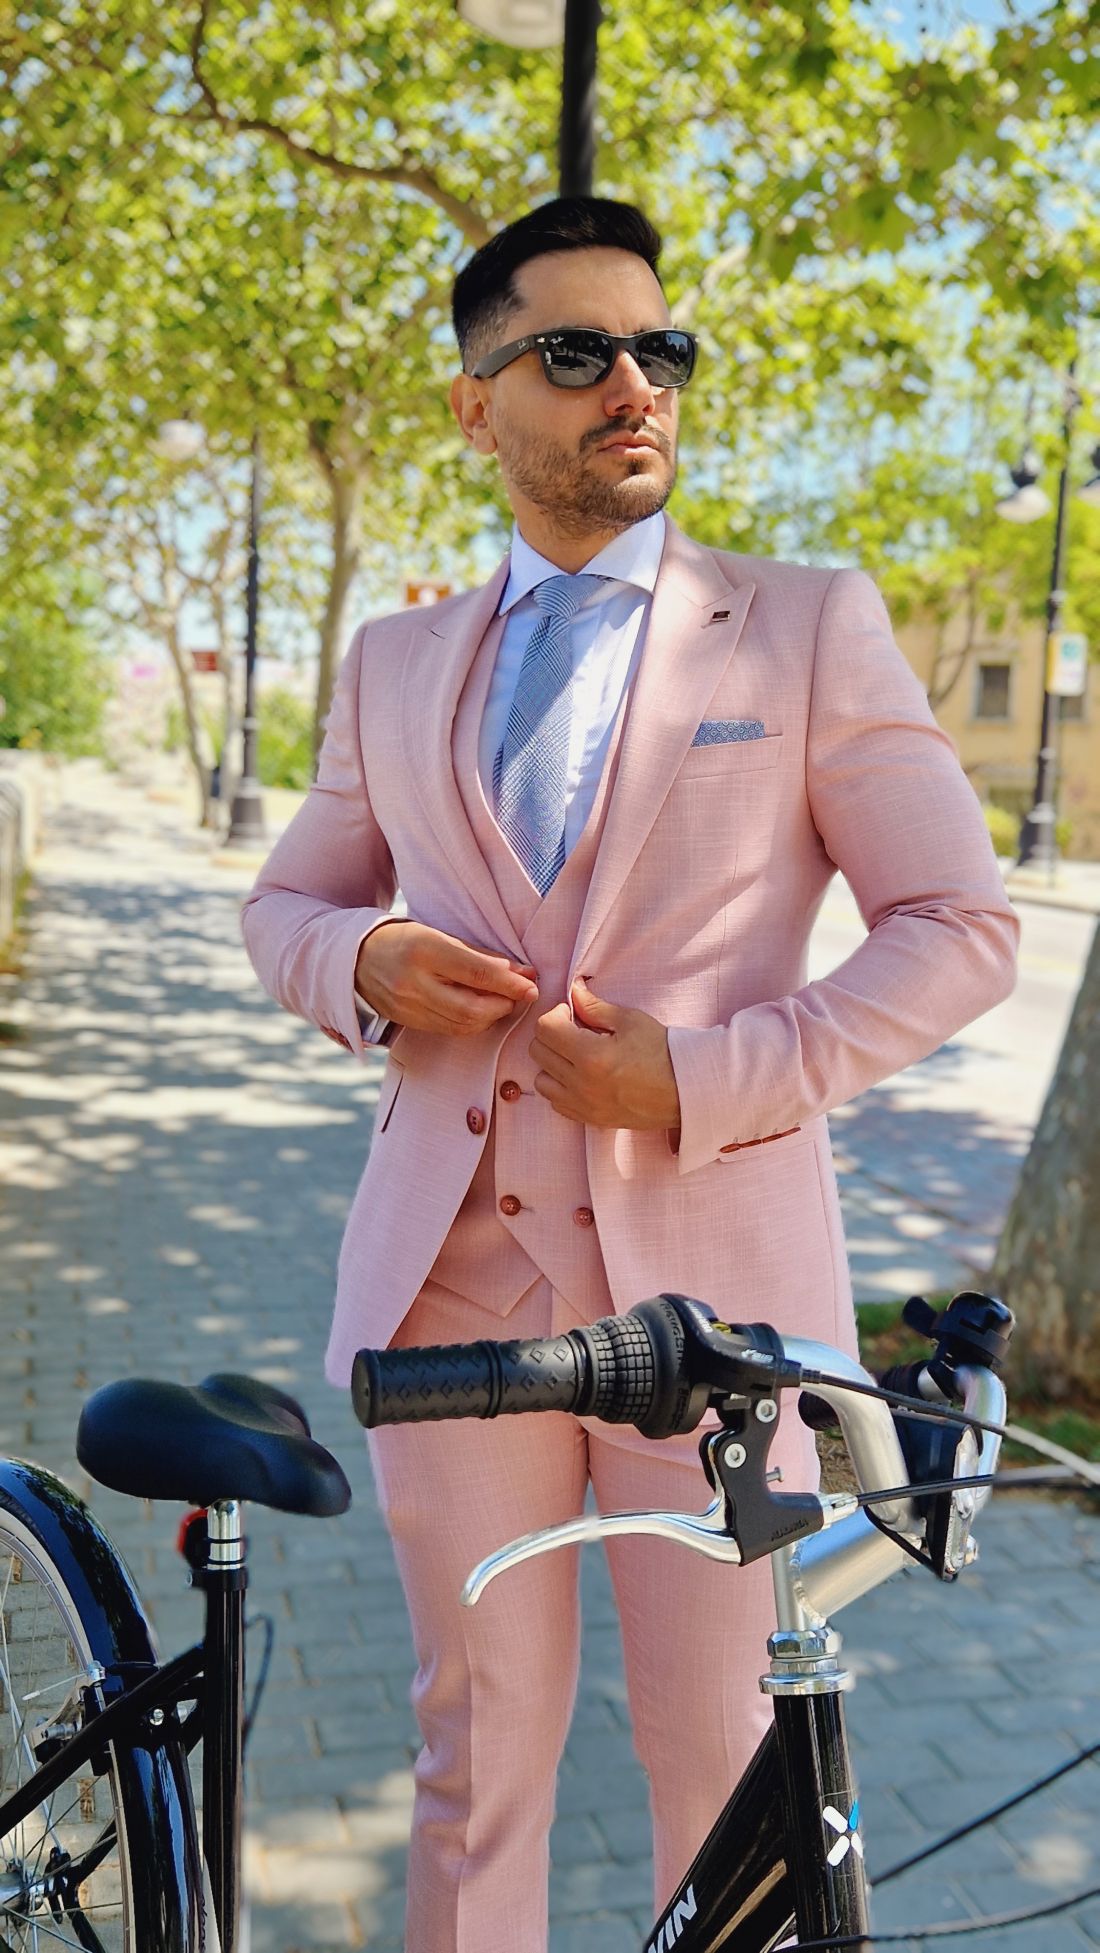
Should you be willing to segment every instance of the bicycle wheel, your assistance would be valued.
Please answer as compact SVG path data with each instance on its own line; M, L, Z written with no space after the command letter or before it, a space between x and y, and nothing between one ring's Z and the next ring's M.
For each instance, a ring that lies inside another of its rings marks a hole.
M0 1947L7 1953L45 1953L59 1945L96 1953L188 1953L201 1946L201 1867L183 1745L172 1739L145 1747L112 1744L37 1805L33 1814L0 1839ZM85 1726L85 1691L97 1671L112 1676L154 1660L152 1645L129 1578L110 1543L80 1502L50 1475L7 1462L0 1469L0 1805L32 1777L51 1745Z

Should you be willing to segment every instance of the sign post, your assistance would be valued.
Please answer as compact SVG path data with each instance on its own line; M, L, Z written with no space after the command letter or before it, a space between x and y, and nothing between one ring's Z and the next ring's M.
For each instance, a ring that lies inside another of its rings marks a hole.
M406 605L412 607L428 606L444 600L452 594L452 584L428 579L416 581L410 580L406 581Z
M1056 632L1049 635L1047 647L1047 690L1057 697L1071 697L1083 695L1086 687L1088 652L1087 641L1083 633Z

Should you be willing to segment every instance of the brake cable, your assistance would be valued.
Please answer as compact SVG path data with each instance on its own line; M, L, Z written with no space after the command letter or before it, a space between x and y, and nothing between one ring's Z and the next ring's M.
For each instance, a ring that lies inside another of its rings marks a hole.
M938 1406L921 1399L874 1384L864 1384L852 1379L837 1377L821 1371L803 1368L800 1381L809 1386L824 1386L874 1398L912 1418L926 1418L945 1424L980 1430L1004 1438L1014 1435L1008 1426L981 1419L945 1405Z
M801 1953L819 1949L910 1943L927 1938L959 1937L1051 1917L1100 1896L1098 1886L1046 1904L999 1915L986 1915L972 1921L940 1921L921 1929L800 1942ZM936 1406L889 1389L805 1370L803 1380L882 1399L901 1415L986 1431L1044 1453L1051 1449L1049 1441L1032 1442L1031 1433L1016 1425L1001 1426L944 1406ZM1002 1801L872 1878L872 1888L877 1888L936 1855L1020 1805L1100 1753L1099 1740ZM996 1485L996 1474L983 1474L851 1494L873 1524L919 1564L931 1568L928 1557L892 1529L871 1510L872 1504L915 1496L925 1496ZM1100 1483L1100 1469L1057 1446L1062 1461L1081 1468L1081 1476L1086 1484Z
M887 1883L1017 1807L1087 1761L1100 1754L1099 1740L993 1807L879 1873L869 1881L874 1888Z
M798 1953L835 1953L835 1949L870 1947L897 1944L907 1945L927 1939L958 1937L1047 1918L1100 1896L1100 1885L1067 1898L1012 1912L959 1921L941 1921L900 1931L839 1934L797 1942Z

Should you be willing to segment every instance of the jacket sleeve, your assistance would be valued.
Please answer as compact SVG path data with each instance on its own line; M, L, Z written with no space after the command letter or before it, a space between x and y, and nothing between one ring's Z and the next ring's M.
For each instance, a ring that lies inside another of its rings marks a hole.
M364 768L359 726L359 698L364 626L353 639L338 678L315 781L306 800L273 849L243 907L242 923L245 945L260 981L276 1000L352 1050L365 1050L353 986L356 960L363 939L388 918L397 880L386 839L374 816Z
M835 971L792 994L742 1009L727 1024L708 1028L670 1027L669 1047L680 1096L682 1121L678 1163L681 1174L715 1159L724 1145L775 1136L833 1108L923 1057L1012 992L1019 924L1007 899L981 809L948 737L937 725L916 676L895 644L883 599L866 573L841 569L827 585L818 627L807 739L807 791L812 817L828 854L851 886L869 934Z

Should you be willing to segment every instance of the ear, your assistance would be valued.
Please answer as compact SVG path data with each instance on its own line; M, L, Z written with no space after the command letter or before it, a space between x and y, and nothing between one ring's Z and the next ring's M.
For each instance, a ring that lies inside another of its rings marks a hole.
M490 455L496 452L497 443L491 427L488 411L489 396L484 384L461 372L453 380L450 391L450 404L466 440L478 453Z

